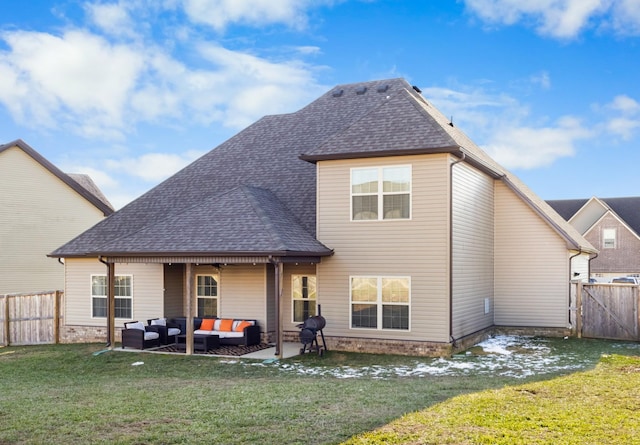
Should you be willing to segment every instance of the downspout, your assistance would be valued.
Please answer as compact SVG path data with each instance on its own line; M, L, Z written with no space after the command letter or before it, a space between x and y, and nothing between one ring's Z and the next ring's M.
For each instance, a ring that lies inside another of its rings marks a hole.
M111 347L113 340L111 336L112 329L111 328L112 321L111 320L110 313L111 300L109 296L109 289L111 288L111 284L109 281L111 276L110 271L110 266L108 262L104 261L102 256L98 256L98 261L106 265L107 267L107 326L107 336L106 347Z
M571 288L572 290L571 282L573 278L572 271L572 259L582 254L583 252L582 248L580 247L578 252L574 255L570 256L569 261L570 284L569 289L569 305L571 306ZM568 324L571 325L571 307L570 307L568 311ZM580 308L576 308L576 318L577 316L577 311Z
M456 344L453 335L453 167L457 164L462 162L466 159L466 155L463 151L460 159L456 160L450 164L449 187L449 340L454 348Z

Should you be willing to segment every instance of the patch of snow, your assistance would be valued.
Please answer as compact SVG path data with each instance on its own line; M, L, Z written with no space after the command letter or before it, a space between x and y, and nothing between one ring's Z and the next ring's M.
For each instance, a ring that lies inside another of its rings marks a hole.
M537 375L542 375L564 371L576 371L594 365L594 358L584 356L568 347L557 350L558 345L545 338L518 336L496 336L480 343L469 350L448 358L425 358L410 360L405 364L393 366L375 365L358 367L350 366L327 367L291 362L274 362L268 365L276 367L282 371L303 375L324 376L345 379L366 377L383 379L397 377L457 376L476 375L499 376L521 379Z

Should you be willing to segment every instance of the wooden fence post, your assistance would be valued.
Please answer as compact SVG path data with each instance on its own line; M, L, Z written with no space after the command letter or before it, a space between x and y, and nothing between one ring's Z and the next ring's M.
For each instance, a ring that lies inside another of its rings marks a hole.
M577 338L582 338L582 303L583 283L579 282L577 285L576 296L576 322Z
M5 346L10 346L10 322L9 317L10 313L9 308L9 296L5 294L5 309L4 317L5 321L4 326L5 333L4 331L5 341Z
M60 300L60 291L56 290L54 294L54 309L53 332L53 340L54 344L59 344L59 322Z

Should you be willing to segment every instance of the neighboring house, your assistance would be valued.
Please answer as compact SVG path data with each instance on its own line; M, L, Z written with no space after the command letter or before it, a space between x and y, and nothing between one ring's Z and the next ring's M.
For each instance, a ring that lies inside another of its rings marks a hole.
M298 340L298 324L320 311L327 321L323 332L330 349L424 355L445 354L485 335L496 326L515 327L531 332L565 335L568 325L570 280L575 270L586 271L589 256L597 251L571 226L521 182L493 161L402 78L338 86L295 113L264 117L77 238L51 253L66 260L66 329L99 339L107 332L110 339L124 322L162 316L208 315L258 319L266 341ZM107 318L106 299L114 298L115 316ZM107 290L107 274L113 274L114 290Z
M64 268L59 262L46 256L53 250L89 228L113 212L113 208L87 175L66 175L20 139L0 146L0 294L38 292L64 289Z
M593 197L589 199L576 199L547 201L557 212L571 224L593 245L599 250L599 254L590 263L590 277L601 282L610 282L613 277L630 276L640 277L640 197L597 198Z

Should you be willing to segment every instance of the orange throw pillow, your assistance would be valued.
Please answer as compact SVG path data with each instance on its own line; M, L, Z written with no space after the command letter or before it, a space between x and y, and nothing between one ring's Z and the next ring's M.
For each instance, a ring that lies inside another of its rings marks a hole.
M220 331L232 331L233 319L222 319L220 325Z
M253 324L247 321L243 321L239 323L236 328L235 331L242 332L244 329L245 328L252 325Z
M214 324L215 320L213 319L203 319L200 328L201 330L212 331L214 327Z

